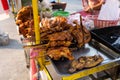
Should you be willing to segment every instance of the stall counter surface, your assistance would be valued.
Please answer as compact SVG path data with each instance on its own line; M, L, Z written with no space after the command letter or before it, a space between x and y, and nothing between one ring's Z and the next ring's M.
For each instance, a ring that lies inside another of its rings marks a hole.
M111 63L108 68L111 68L111 66L112 68ZM117 67L118 64L119 63L115 64L114 65L116 65ZM102 70L107 69L107 67L105 68ZM62 78L65 79L67 80L67 78ZM54 69L50 69L48 70L52 70ZM52 72L54 71L49 71ZM55 76L54 73L53 75ZM94 71L93 73L95 73ZM58 76L56 77L58 78ZM115 59L115 61L116 61L116 60ZM118 59L118 61L119 61L119 60ZM97 71L96 70L96 72L97 72ZM58 80L59 80L60 79L58 79ZM112 65L113 65L113 64L112 64Z

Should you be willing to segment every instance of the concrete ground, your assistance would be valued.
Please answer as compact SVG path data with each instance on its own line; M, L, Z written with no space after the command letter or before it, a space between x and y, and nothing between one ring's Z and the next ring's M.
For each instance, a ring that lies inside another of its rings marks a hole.
M3 14L0 14L0 30L4 32L7 32L8 33L10 38L10 42L9 45L5 46L0 46L0 80L29 80L29 71L26 67L26 63L25 59L24 50L22 47L22 42L21 44L20 38L17 32L15 21L12 14L8 15L5 14L5 13L1 13ZM73 0L75 1L69 0L60 0L66 2L67 2L67 6L65 10L70 12L71 13L78 11L82 9L81 0Z
M59 0L62 2L66 2L67 3L65 11L67 11L71 13L73 13L81 10L82 8L82 2L81 1L83 0Z
M0 46L0 80L29 80L29 71L26 67L25 57L24 55L24 51L22 47L22 44L21 44L19 36L17 32L16 27L15 21L12 14L11 13L11 17L10 15L6 15L5 13L1 14L0 15L0 30L4 32L7 32L9 35L10 41L9 45L5 46Z

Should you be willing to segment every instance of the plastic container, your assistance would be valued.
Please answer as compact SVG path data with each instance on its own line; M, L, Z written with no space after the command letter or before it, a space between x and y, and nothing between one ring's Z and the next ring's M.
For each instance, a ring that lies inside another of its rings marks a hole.
M67 3L65 2L55 2L51 3L51 5L53 10L57 10L62 9L64 11L66 7Z
M71 14L69 12L65 11L55 11L54 13L53 11L53 16L62 16L67 17Z

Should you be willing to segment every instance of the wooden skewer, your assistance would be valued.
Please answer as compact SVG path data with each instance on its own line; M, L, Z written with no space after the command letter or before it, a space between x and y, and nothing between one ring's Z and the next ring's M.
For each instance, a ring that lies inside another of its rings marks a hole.
M83 46L84 44L84 33L82 21L82 16L80 14L80 24L82 32L83 38Z

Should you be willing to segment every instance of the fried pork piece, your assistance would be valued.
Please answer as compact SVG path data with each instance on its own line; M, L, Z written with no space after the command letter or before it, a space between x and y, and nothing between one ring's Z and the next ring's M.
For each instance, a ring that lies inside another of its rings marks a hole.
M32 19L30 20L26 20L26 22L21 22L20 20L19 29L19 33L23 35L24 37L31 36L36 36L32 34L36 34L34 32L34 20ZM18 19L17 21L19 21ZM38 16L38 18L39 18L39 17Z
M26 6L22 8L21 8L18 12L16 16L16 24L18 25L19 29L19 33L25 37L25 38L29 36L35 36L34 33L34 24L33 15L32 6ZM40 23L40 16L38 16L38 20Z
M79 31L81 30L76 29L72 31L72 34L77 43L77 45L79 48L83 46L84 43L83 38L83 34Z
M70 65L71 68L68 70L71 74L72 73L74 72L78 69L76 67L78 64L79 63L78 60L73 60Z
M88 43L91 39L91 36L90 31L87 30L86 27L83 26L84 38L84 43Z
M71 27L74 27L70 24L64 24L66 25L62 24L65 26L58 26L51 28L46 28L42 27L40 28L41 36L42 40L43 39L47 37L47 35L49 35L53 33L61 32L69 30Z
M18 26L23 23L22 20L16 20L16 23Z
M66 23L67 23L67 19L66 18L61 16L56 16L58 17L54 17L50 22L50 26L53 27L57 27L55 26L60 25Z
M69 47L71 45L71 41L51 41L48 43L48 47L61 47L59 46Z
M69 70L67 70L71 73L75 72L76 70L80 70L84 68L85 66L85 62L86 64L85 59L86 58L82 57L78 60L74 60L71 62L71 66Z
M48 35L48 39L51 41L61 41L65 40L68 41L72 41L73 38L69 32L56 32L58 33L54 33L50 35Z
M71 73L75 72L76 70L80 70L84 68L90 68L95 66L101 63L103 60L102 56L98 55L93 55L95 56L83 56L77 59L78 60L73 60L70 65L70 69L68 71Z
M84 57L80 57L82 58L78 59L78 63L79 62L76 67L79 71L80 70L84 68L86 63L85 58Z
M76 24L76 26L73 26L75 27L70 30L70 31L73 37L76 41L77 42L77 46L78 48L82 47L85 43L89 42L91 38L90 32L83 26L81 26L75 21L74 20L74 24Z
M86 61L85 68L88 68L93 67L99 64L103 61L103 59L100 55L96 55L94 56L86 57Z
M34 23L33 20L28 20L25 22L20 24L19 27L19 33L23 35L24 37L31 36L35 36L33 35L34 33L34 26L33 28Z
M71 53L68 47L60 47L58 48L52 48L48 49L47 54L48 56L54 60L58 60L62 57L68 58L69 60L73 60L74 58L71 54Z
M22 10L21 8L17 14L16 18L17 20L21 20L24 21L29 19L31 15L31 19L33 14L31 13L33 13L32 8L31 6L26 6L22 8Z
M40 30L41 28L40 32L42 33L47 32L45 33L49 33L49 31L53 33L55 32L62 31L69 29L72 25L71 25L67 23L67 19L65 17L61 17L57 16L57 17L52 18L54 19L43 18L41 21L41 23Z

